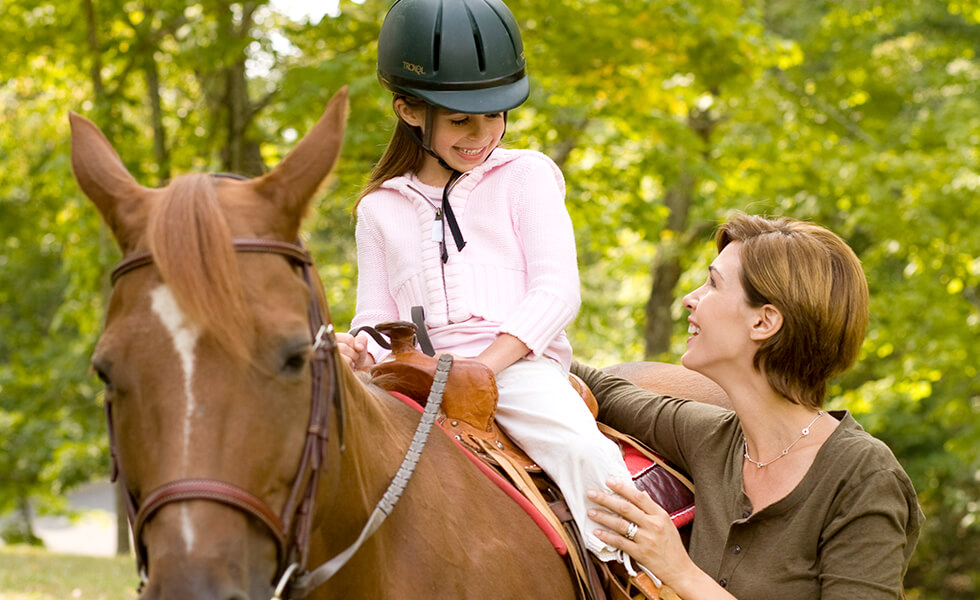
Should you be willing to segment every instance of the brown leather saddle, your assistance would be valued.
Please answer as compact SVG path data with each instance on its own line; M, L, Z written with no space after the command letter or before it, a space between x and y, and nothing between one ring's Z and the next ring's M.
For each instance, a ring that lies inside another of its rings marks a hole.
M613 598L619 600L677 598L668 588L657 589L646 575L628 577L619 565L591 565L559 491L537 465L499 428L494 419L498 396L494 374L488 367L475 360L456 358L453 363L445 388L438 422L452 436L475 455L502 473L560 530L569 542L569 562L583 583L582 597L599 600ZM370 369L371 382L382 389L403 394L423 406L427 401L438 361L415 348L416 326L411 322L397 321L379 324L373 329L390 340L391 356ZM670 513L686 541L693 512L693 486L685 476L671 467L637 441L600 423L600 430L635 456L641 454L648 459L641 475L634 475L634 482ZM589 387L572 373L569 380L595 417L598 412L597 402Z
M495 447L513 462L531 473L540 473L541 469L498 427L494 418L498 397L498 393L493 371L478 361L460 358L455 358L445 389L439 423L461 443L473 452L482 455L487 442ZM375 329L389 338L392 352L390 358L374 366L371 370L372 383L384 389L402 393L424 406L426 402L435 372L437 360L420 352L414 345L415 325L404 321L381 323ZM596 417L598 410L596 399L582 380L574 375L570 375L570 381Z

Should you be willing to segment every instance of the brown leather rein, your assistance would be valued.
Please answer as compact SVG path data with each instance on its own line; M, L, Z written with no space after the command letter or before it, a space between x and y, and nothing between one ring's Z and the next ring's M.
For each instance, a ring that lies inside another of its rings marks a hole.
M278 566L272 582L275 588L274 598L290 597L290 592L296 592L300 598L310 589L300 584L294 589L295 579L303 580L306 570L317 486L325 458L331 403L337 415L338 431L342 441L343 405L344 399L339 380L337 344L325 307L321 308L314 282L313 263L308 251L302 245L263 239L234 239L233 244L236 252L273 254L282 256L299 268L311 292L308 310L310 328L314 341L314 352L311 359L312 389L311 411L301 462L290 493L280 516L256 495L233 484L213 479L191 478L168 482L149 492L139 505L128 487L119 462L110 401L106 400L105 407L112 464L112 481L118 480L125 491L128 518L132 530L142 588L148 577L147 551L142 541L143 526L157 511L168 504L190 500L206 500L224 504L241 511L264 524L274 538L277 548ZM154 263L149 252L141 252L125 258L112 270L111 281L113 285L125 274Z

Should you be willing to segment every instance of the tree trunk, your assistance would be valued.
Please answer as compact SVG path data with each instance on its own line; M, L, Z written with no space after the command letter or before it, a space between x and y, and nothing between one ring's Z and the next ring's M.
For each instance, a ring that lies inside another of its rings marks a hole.
M682 157L677 179L665 194L664 204L670 211L664 228L675 234L659 245L651 270L652 279L650 295L645 310L646 323L644 330L645 356L648 360L656 358L669 350L673 323L671 309L675 296L675 289L683 271L682 258L699 239L695 232L700 232L701 226L691 228L688 217L695 200L696 179ZM687 125L704 143L701 154L702 161L708 156L710 137L717 123L707 110L693 109L688 114Z
M90 72L93 84L94 99L96 107L100 107L104 104L105 90L101 76L102 64L101 50L98 41L98 26L95 8L92 0L84 0L84 4L88 31L87 40L92 59L92 63Z
M687 228L688 217L693 200L695 179L686 171L682 171L678 179L665 195L665 205L671 210L665 228L677 234L659 246L651 271L652 278L651 289L645 312L646 322L644 335L645 347L645 357L650 360L669 350L673 322L671 311L676 286L682 273L681 257L686 246L682 240L682 233Z
M669 350L672 328L671 307L673 302L674 290L682 272L680 264L674 251L665 252L666 248L661 246L654 261L652 269L652 279L651 292L645 310L646 322L644 335L645 345L645 357L648 361Z
M163 118L158 67L152 51L147 54L145 72L148 93L151 106L151 114L154 137L154 155L158 166L159 186L168 183L171 175L170 155L166 140L166 134L163 124Z
M249 97L245 50L250 42L249 31L252 26L253 13L259 4L246 2L242 6L241 23L235 24L230 8L217 13L220 27L232 47L239 48L237 56L230 63L218 68L219 79L223 84L223 89L215 90L209 103L217 108L217 123L223 122L226 132L226 142L221 151L222 169L227 172L256 177L266 171L258 142L249 139L248 130L259 108Z

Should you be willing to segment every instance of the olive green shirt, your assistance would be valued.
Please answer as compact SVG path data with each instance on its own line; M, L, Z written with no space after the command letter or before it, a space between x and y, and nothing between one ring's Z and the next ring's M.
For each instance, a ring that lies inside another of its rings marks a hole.
M808 472L791 493L755 514L743 487L743 434L735 412L702 403L649 393L624 380L576 363L571 370L585 380L599 401L599 420L622 432L633 435L691 475L696 487L696 512L689 549L693 561L733 595L743 600L854 599L902 598L902 583L923 519L911 481L887 446L870 435L845 411L830 411L841 423L819 450Z

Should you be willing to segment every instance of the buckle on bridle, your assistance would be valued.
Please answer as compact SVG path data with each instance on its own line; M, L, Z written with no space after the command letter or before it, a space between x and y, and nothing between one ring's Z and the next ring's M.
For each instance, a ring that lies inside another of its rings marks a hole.
M314 338L313 349L314 351L318 351L328 346L328 345L332 338L334 331L334 327L332 323L328 323L320 326Z
M293 576L300 567L298 563L294 562L287 567L275 588L274 593L270 600L284 600L282 595Z

